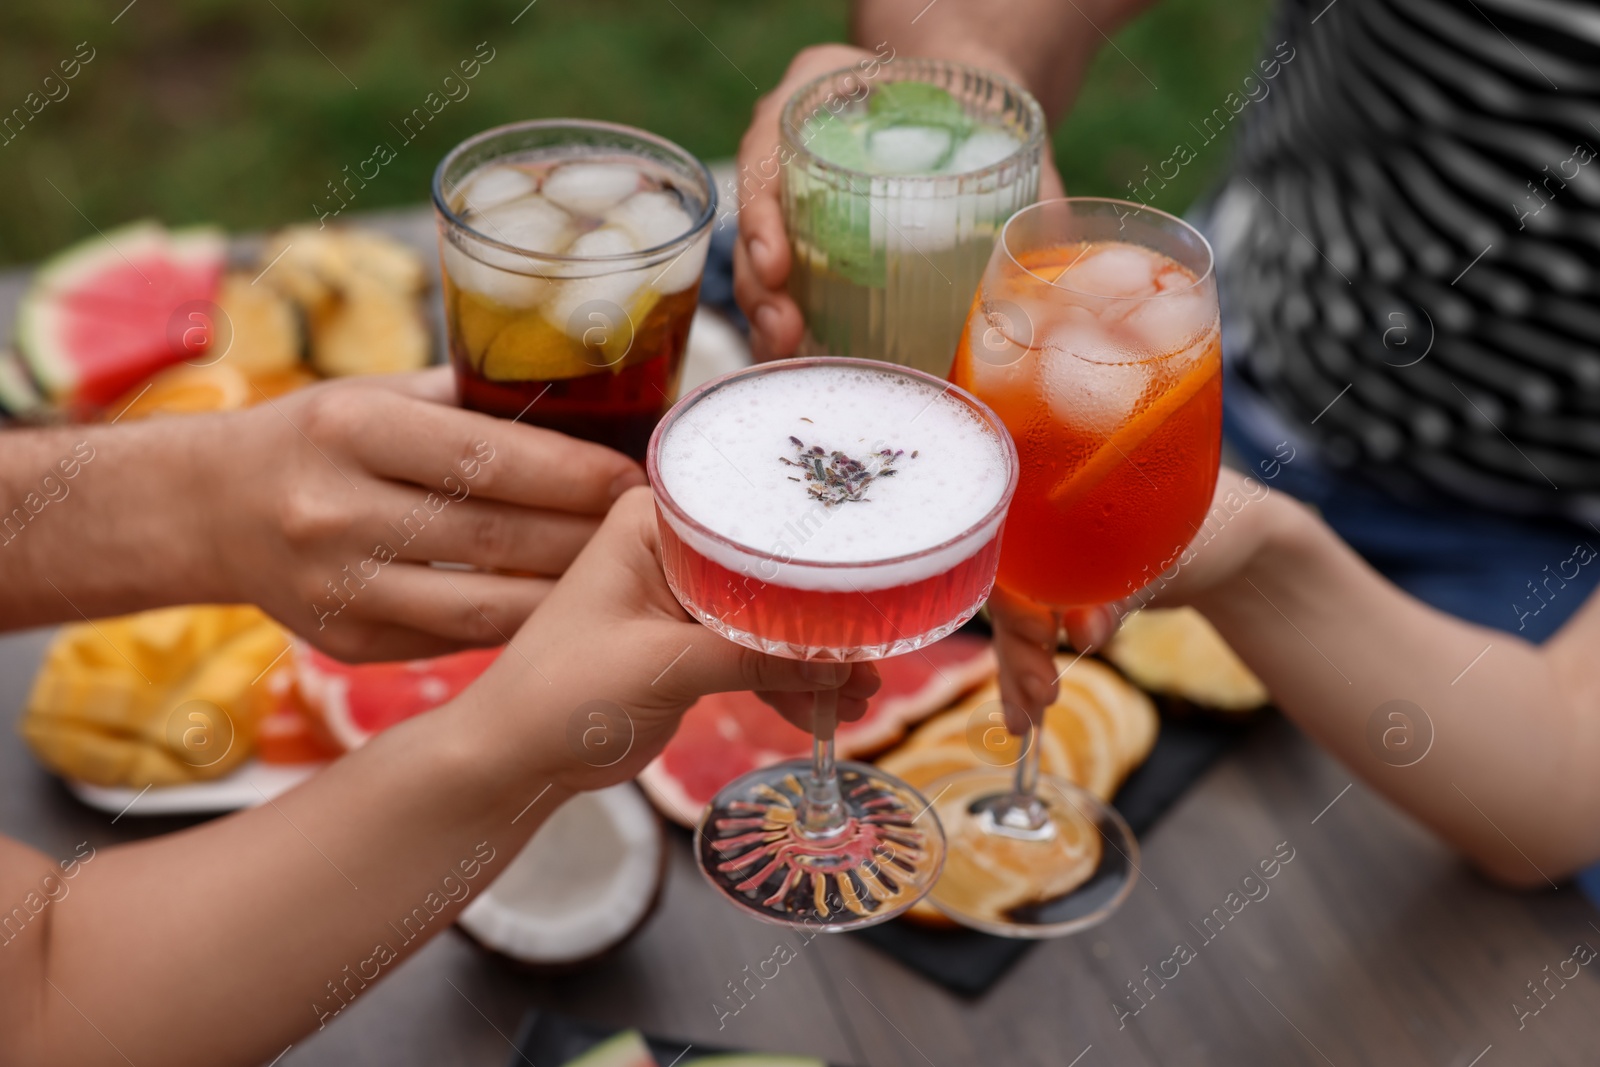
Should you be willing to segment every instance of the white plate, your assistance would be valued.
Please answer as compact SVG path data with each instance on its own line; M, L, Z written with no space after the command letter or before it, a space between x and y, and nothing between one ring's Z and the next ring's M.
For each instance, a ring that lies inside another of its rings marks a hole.
M65 780L69 790L86 805L110 813L146 816L221 813L259 805L306 780L327 764L323 762L270 766L253 757L230 775L215 780L175 786L149 787L142 791L118 787L101 787L70 779Z

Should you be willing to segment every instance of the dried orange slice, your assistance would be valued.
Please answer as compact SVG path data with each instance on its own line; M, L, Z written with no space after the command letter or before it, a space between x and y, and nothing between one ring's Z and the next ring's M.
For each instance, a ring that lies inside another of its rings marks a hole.
M1103 793L1084 779L1079 782L1106 800L1129 771L1144 761L1154 743L1158 728L1158 717L1153 703L1146 694L1131 685L1113 669L1095 659L1060 656L1056 661L1061 670L1061 696L1058 700L1098 712L1105 723L1113 773L1108 791Z
M1082 690L1069 685L1063 685L1058 699L1045 716L1045 733L1068 754L1071 772L1063 776L1103 799L1109 799L1121 777L1122 765L1114 738L1115 725L1094 699Z
M936 780L958 772L983 766L959 739L955 742L922 748L909 747L901 749L879 760L877 764L883 770L898 777L920 791Z
M1231 712L1246 712L1262 706L1270 699L1264 684L1249 670L1210 623L1194 608L1144 609L1127 618L1107 648L1105 655L1142 688L1170 694L1208 708Z
M1003 924L1015 908L1064 896L1087 880L1099 865L1103 845L1096 826L1066 806L1058 822L1059 834L1048 841L1021 840L983 832L976 822L961 816L970 803L994 792L993 774L957 782L940 796L934 806L948 832L946 858L937 893L942 902L962 914Z

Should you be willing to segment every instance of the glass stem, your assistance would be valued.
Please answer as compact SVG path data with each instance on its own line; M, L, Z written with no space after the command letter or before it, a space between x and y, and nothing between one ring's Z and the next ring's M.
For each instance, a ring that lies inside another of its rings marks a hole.
M1015 782L1015 795L1020 798L1031 797L1036 794L1039 774L1041 745L1039 735L1040 725L1030 720L1023 735L1024 752L1016 767Z
M1025 748L1016 768L1014 791L1002 821L1014 829L1030 832L1040 831L1050 822L1045 807L1037 795L1042 747L1041 739L1042 719L1045 709L1041 709L1039 722L1030 719L1022 736ZM1056 631L1059 634L1060 618L1055 615Z
M800 829L803 834L814 837L826 837L839 833L846 825L845 814L835 760L835 731L837 723L837 689L818 690L814 696L813 719L813 766L805 784L805 794L800 817Z

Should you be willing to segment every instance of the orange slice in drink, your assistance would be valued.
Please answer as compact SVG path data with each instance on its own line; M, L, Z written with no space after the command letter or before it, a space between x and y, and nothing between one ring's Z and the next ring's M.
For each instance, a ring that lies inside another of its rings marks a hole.
M522 312L507 308L467 290L456 290L456 327L459 338L473 367L481 370L485 354L502 329Z
M1066 509L1104 480L1119 463L1127 460L1168 419L1199 393L1212 379L1220 374L1220 361L1203 355L1188 372L1144 409L1109 436L1087 461L1070 472L1051 491L1048 498L1051 507Z
M509 320L495 336L484 355L481 370L485 377L497 381L545 381L578 377L600 370L586 361L583 347L569 339L563 331L549 322L535 310Z

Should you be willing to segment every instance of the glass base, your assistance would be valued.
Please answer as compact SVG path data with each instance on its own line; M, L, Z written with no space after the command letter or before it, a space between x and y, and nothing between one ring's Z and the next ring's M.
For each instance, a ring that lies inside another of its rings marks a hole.
M1116 811L1080 787L1054 776L1040 775L1036 797L1014 804L1015 776L1007 770L962 771L927 786L946 836L947 859L943 874L927 898L931 904L960 924L1003 937L1037 939L1065 936L1095 925L1109 917L1130 894L1137 874L1138 845L1129 827Z
M863 928L899 915L923 897L938 878L945 859L944 838L937 816L911 786L864 763L842 762L838 766L845 821L838 833L815 837L800 830L800 815L811 762L793 759L742 776L720 789L703 815L696 838L699 865L714 887L745 911L765 921L835 931Z

